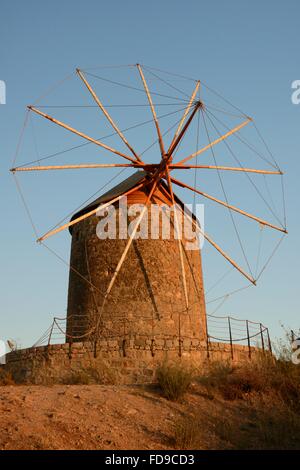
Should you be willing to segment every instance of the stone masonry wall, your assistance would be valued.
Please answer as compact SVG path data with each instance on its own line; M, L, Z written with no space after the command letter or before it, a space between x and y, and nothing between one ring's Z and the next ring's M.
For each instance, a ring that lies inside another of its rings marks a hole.
M207 335L206 326L206 315L200 250L183 250L188 302L189 306L187 310L182 280L182 274L178 241L174 237L174 228L170 228L170 238L163 239L161 234L162 228L162 215L156 224L160 234L157 239L152 238L151 231L154 224L149 210L147 224L148 238L134 240L110 293L102 307L106 291L128 241L127 239L99 239L96 233L99 217L92 216L76 224L72 230L71 266L69 282L67 321L67 341L72 337L73 341L92 340L88 333L99 322L99 336L105 338L139 334L150 337L157 336L183 336L205 340ZM182 243L185 248L189 242L183 236ZM116 215L119 222L120 209L116 208ZM132 222L130 216L128 222ZM85 280L91 281L92 285Z
M144 341L138 338L125 340L103 340L99 342L99 350L95 359L94 354L94 347L92 343L86 343L60 344L20 350L7 354L7 362L4 368L9 371L17 382L27 382L41 384L64 382L72 373L90 369L97 369L102 375L104 381L123 384L155 382L155 371L164 361L173 362L180 362L191 365L201 370L208 361L220 360L224 361L231 360L236 363L241 363L249 360L249 349L245 346L233 345L233 359L232 359L230 345L222 343L211 343L208 359L206 344L196 340L183 339L182 344L182 354L179 358L178 340L156 340L154 347L148 339ZM251 348L252 358L256 355L259 349Z

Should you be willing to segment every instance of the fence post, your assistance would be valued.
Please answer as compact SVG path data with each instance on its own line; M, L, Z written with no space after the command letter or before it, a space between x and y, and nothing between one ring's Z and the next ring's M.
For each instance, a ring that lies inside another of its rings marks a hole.
M233 349L232 336L231 325L230 318L228 315L229 334L230 336L230 341L231 353L231 357L233 361Z
M293 343L295 340L295 334L293 330L291 330L291 342Z
M94 358L97 358L97 340L95 337L94 344Z
M262 324L260 322L260 330L261 340L263 353L265 353L264 341L263 334Z
M50 346L51 338L54 326L54 321L56 320L53 320L50 331L48 339L48 345L47 343L48 348Z
M206 340L207 356L208 360L210 356L209 348L210 344L210 342L208 330L208 324L207 315L205 315L206 331Z
M207 357L209 360L210 354L209 347L210 343L209 336L207 332L206 339L207 353Z
M183 339L182 341L181 337L179 337L179 349L178 353L179 357L182 357L182 345Z
M247 335L248 349L249 359L251 359L251 346L250 341L249 328L249 324L247 319L246 321Z
M268 344L269 350L272 356L272 347L269 333L269 329L267 327L267 332Z
M151 354L153 358L155 355L155 340L156 339L152 338L151 343Z

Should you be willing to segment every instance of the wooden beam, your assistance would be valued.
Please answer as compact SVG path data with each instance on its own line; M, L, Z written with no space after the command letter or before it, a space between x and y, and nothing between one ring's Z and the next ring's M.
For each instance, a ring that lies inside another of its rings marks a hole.
M152 100L150 92L147 85L141 66L137 63L137 67L144 86L146 93L150 106L152 113L158 136L158 137L162 158L165 154L164 144L163 141L162 136L159 125L157 117L154 106Z
M177 208L175 202L170 175L168 168L167 166L166 168L166 172L167 180L171 197L172 203L174 210L174 220L175 224L174 224L177 237L178 241L181 268L182 280L183 288L185 299L186 306L187 312L189 308L189 304L187 288L186 277L184 263L183 251L181 241L181 239L179 239L179 227L177 213Z
M183 127L179 134L171 146L169 152L168 150L168 154L167 161L170 161L172 159L172 155L178 145L182 139L189 126L197 111L202 107L202 103L201 102L197 102L194 108L194 109L186 123Z
M170 164L169 167L171 169L210 169L226 171L244 172L249 173L265 174L270 175L282 175L283 173L282 171L268 170L264 170L248 168L234 167L221 166L207 165L186 165L174 164Z
M79 76L89 91L95 101L103 113L114 129L137 160L141 162L142 161L128 142L124 135L115 123L108 112L105 108L95 92L85 77L81 70L77 68L76 71Z
M225 258L228 262L253 284L256 285L256 280L241 268L223 249L215 242L213 240L207 233L206 231L202 230L198 223L188 214L182 211L186 217L188 217L192 222L197 231Z
M179 124L171 143L169 147L168 153L170 153L170 148L171 148L179 133L188 114L194 101L200 85L200 81L197 81L196 87L195 88L192 94L189 102L187 107L184 112L183 116Z
M236 132L237 132L249 123L253 121L249 118L222 136L212 142L201 149L200 149L194 153L180 161L178 164L179 165L183 164L193 158L222 141L226 139L230 136Z
M126 258L126 256L133 241L134 237L147 209L149 203L157 186L158 180L156 179L151 189L144 206L139 216L126 245L126 246L118 263L111 280L105 293L102 305L101 310L102 311L104 304L116 280L118 274Z
M13 173L17 172L36 171L79 169L109 168L120 167L142 168L147 169L153 169L158 168L159 164L136 163L120 164L101 164L88 163L84 164L57 165L41 166L43 165L28 167L25 166L12 168L9 170ZM249 172L261 174L274 175L280 175L284 174L280 171L258 170L257 169L228 167L223 166L201 165L185 165L171 164L167 167L172 170L181 169L191 169L195 168L200 169L211 169L231 171L240 172Z
M28 106L28 109L45 118L63 128L99 146L107 150L128 160L136 164L136 160L135 160L128 156L118 151L95 139L94 139L87 135L58 120L44 113L36 108L32 106Z
M221 255L234 267L244 276L254 285L256 285L256 280L250 275L243 270L226 252L215 242L212 239L206 232L201 231L204 237Z
M234 211L251 219L252 219L261 224L284 233L287 233L286 229L284 228L279 227L268 222L263 219L260 218L251 214L225 202L218 199L214 197L182 182L176 179L172 178L170 180L179 186L189 189L204 197L209 199Z
M112 204L113 204L123 197L128 195L141 188L144 184L145 183L141 183L130 190L115 198L102 205L98 206L97 208L92 210L73 220L59 227L48 232L37 240L37 242L41 242L53 235L58 233L62 231L95 214L99 211L102 210Z
M9 170L14 173L17 172L38 171L57 170L80 169L86 169L103 168L126 167L139 168L141 165L127 164L73 164L69 165L57 165L43 166L21 167L16 167Z

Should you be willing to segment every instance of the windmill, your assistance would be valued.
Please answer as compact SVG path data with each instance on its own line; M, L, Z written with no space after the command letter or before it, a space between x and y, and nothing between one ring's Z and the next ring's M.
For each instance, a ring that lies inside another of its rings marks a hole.
M59 165L16 166L10 170L14 173L19 172L84 169L128 168L137 171L134 175L72 216L70 221L40 236L37 241L41 243L52 236L68 228L72 235L72 245L68 308L67 337L79 341L91 335L97 340L102 336L120 337L128 334L127 326L130 318L131 328L138 330L139 336L145 337L150 330L152 341L168 333L179 338L179 354L183 338L205 340L206 336L205 305L200 253L187 253L184 240L175 236L171 246L166 247L162 239L152 247L152 240L134 240L137 232L150 205L159 199L174 209L173 227L176 234L180 231L179 220L182 216L183 204L175 193L175 188L184 188L188 191L242 216L262 226L287 234L285 225L277 225L240 208L203 191L197 186L190 185L172 175L175 170L180 171L183 177L185 172L191 170L211 170L219 173L226 172L267 175L283 175L278 166L271 169L246 168L242 166L229 166L214 164L198 164L197 157L225 142L254 121L247 116L238 124L194 152L175 162L174 157L194 120L201 117L206 128L209 117L205 102L199 98L200 81L196 79L194 88L185 106L170 143L166 145L150 90L142 66L135 64L151 111L159 145L160 159L158 163L146 162L129 142L88 80L85 72L79 69L75 71L102 114L127 148L127 152L122 152L58 119L47 114L35 106L28 106L29 111L47 120L73 134L123 160L119 163L87 163ZM97 214L109 206L118 204L126 196L129 202L138 201L144 205L127 240L116 241L96 242L102 247L96 250L92 241L95 237ZM196 231L236 270L252 284L256 284L256 278L237 263L200 225L191 212L183 215L191 221ZM139 288L134 287L134 281L137 286L142 278L146 294L142 301L139 297ZM147 250L154 250L156 262L151 257ZM136 276L137 260L141 274ZM110 258L103 263L106 250ZM152 288L155 283L160 285L160 290ZM168 263L168 270L163 269L164 263ZM133 314L140 311L140 319ZM170 297L178 294L172 303ZM146 266L148 256L151 264ZM174 302L177 306L174 312Z

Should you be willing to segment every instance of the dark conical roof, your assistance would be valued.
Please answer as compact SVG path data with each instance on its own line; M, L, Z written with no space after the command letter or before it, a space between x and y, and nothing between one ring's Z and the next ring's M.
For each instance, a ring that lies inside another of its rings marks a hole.
M137 171L132 175L96 199L86 206L81 209L77 212L71 217L71 221L79 217L105 203L123 194L138 185L147 176L147 172L143 171ZM176 202L183 207L184 203L174 194L174 198ZM160 183L168 190L167 184L163 181ZM187 212L195 219L196 219L195 215L186 209ZM72 233L72 225L69 228L70 233Z
M86 206L81 209L72 216L71 221L80 216L96 208L100 205L119 196L120 196L131 189L135 186L139 184L146 176L146 172L142 171L138 171L105 193L101 195L96 199Z

